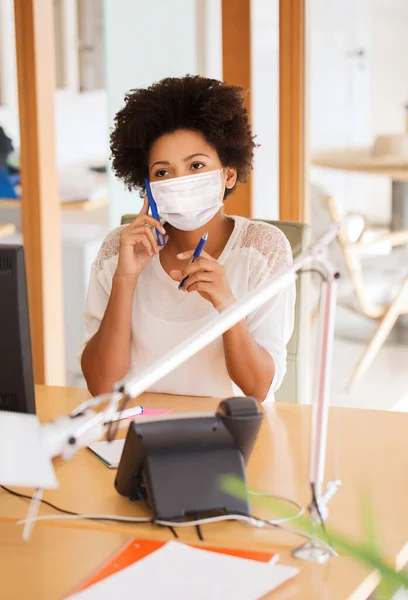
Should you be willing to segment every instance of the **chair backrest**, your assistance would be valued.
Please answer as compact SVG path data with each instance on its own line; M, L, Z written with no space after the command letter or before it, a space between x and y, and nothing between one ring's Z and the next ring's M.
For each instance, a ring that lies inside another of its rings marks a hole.
M355 247L348 234L347 227L347 216L344 216L334 198L324 193L324 191L316 186L311 186L311 205L312 209L311 228L313 237L315 238L322 234L328 227L331 223L339 223L340 229L338 236L330 247L329 251L331 263L338 269L341 274L341 281L349 280L352 286L356 302L349 302L351 308L355 304L353 309L368 315L375 316L379 310L368 300L364 285L361 260L352 249Z
M287 346L287 372L281 386L275 394L275 400L280 402L301 403L305 401L306 377L305 379L306 364L304 348L306 337L305 332L308 318L307 314L306 291L307 282L304 277L298 277L296 284L296 298L294 328L292 336ZM294 257L303 252L309 243L310 237L310 229L308 225L302 223L287 221L266 221L281 230L287 238L291 246Z
M127 225L131 223L137 216L137 214L126 214L122 216L121 221L121 225Z
M296 298L294 328L292 336L287 346L287 372L282 384L275 394L275 401L297 403L301 402L303 396L302 391L305 386L305 379L303 375L303 371L306 362L302 348L305 337L305 331L307 320L307 309L304 297L306 296L305 290L306 282L303 277L298 277L296 285ZM309 226L301 223L286 221L265 221L277 227L284 233L288 240L294 253L294 257L303 251L309 242ZM121 224L128 224L133 221L136 215L127 214L122 217Z

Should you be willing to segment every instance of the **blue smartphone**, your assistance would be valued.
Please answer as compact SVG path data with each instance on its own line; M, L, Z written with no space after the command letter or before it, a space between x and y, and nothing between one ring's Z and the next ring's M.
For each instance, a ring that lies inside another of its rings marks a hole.
M151 189L149 180L145 177L144 181L149 204L152 215L155 220L160 221L160 218L158 212L156 203L153 197ZM161 232L156 229L156 233L157 239L159 246L165 246L166 242L165 237Z

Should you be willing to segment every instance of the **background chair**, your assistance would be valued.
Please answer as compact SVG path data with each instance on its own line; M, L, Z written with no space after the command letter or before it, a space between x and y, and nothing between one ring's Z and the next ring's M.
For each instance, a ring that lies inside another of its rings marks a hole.
M314 235L319 235L332 222L340 223L340 232L336 242L331 249L331 259L341 273L338 304L348 310L350 319L350 311L359 314L375 323L375 328L369 343L354 371L347 387L349 391L366 372L389 335L399 317L408 313L408 230L392 232L371 227L362 215L352 214L342 214L334 199L317 188L312 188L312 230ZM337 330L342 333L338 324Z
M280 402L303 403L306 401L306 395L305 374L306 364L305 355L302 351L306 336L305 330L307 322L305 300L305 289L307 282L304 277L298 277L296 285L296 296L294 330L291 338L287 346L287 372L285 377L281 386L275 394L275 399ZM295 257L302 252L309 242L309 226L301 223L285 221L264 221L277 227L285 234L288 239ZM129 214L122 216L121 223L123 225L128 224L133 221L136 215Z

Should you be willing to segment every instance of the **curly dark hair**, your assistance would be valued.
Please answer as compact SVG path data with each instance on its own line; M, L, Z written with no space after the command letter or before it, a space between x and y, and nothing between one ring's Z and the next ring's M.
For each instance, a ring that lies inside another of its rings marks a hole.
M148 88L131 90L125 95L125 105L115 116L115 126L111 134L110 143L113 172L123 180L128 189L139 188L144 189L144 178L148 176L148 155L152 144L162 135L182 129L200 132L216 150L223 166L236 167L238 181L245 182L252 167L253 153L255 145L242 95L242 89L217 80L198 76L187 75L181 78L167 78L155 83ZM226 196L234 190L226 190Z

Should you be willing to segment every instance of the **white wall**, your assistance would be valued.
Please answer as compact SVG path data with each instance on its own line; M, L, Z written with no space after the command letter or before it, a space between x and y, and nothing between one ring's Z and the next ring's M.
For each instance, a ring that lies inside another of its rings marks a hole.
M251 87L252 99L252 125L256 140L260 147L255 150L255 157L254 170L252 178L252 202L253 218L277 219L279 215L279 65L279 5L278 0L252 0L251 7L251 55L252 83Z
M377 134L404 132L404 103L408 102L408 65L406 59L408 55L408 2L403 0L310 0L310 140L312 150L371 145ZM374 221L385 222L389 220L391 211L390 181L386 178L321 169L311 169L311 181L324 187L337 198L345 210L361 211ZM361 48L364 52L363 58L355 55Z
M74 93L67 90L57 90L55 98L55 127L57 162L58 166L81 162L106 162L109 155L108 130L107 97L105 91L101 90L93 92ZM19 148L19 130L18 107L16 103L12 106L0 106L0 124L13 140L15 148Z
M76 93L65 90L58 90L56 94L55 111L57 161L59 165L85 161L90 162L106 162L109 155L109 126L107 102L107 93L103 90L88 92Z
M372 0L373 10L373 40L374 38L372 61L372 108L373 130L374 135L385 133L400 133L405 129L404 106L408 101L408 0Z
M181 76L197 72L197 55L196 38L197 34L196 13L196 3L192 0L174 0L166 2L161 0L104 0L105 20L106 87L108 95L109 119L112 124L115 113L123 106L124 93L133 88L148 86L153 82L169 76ZM137 211L140 206L140 199L137 192L129 192L112 175L111 182L110 223L111 227L118 225L122 214Z
M370 61L372 42L371 34L372 30L370 0L311 0L309 21L310 25L310 64L309 73L310 99L310 143L312 150L335 148L345 148L370 144L372 138L371 81ZM363 175L359 175L330 170L312 169L310 180L325 188L345 209L364 210L364 198L370 195L369 191L372 181ZM360 59L354 55L359 49L363 49L366 55Z

